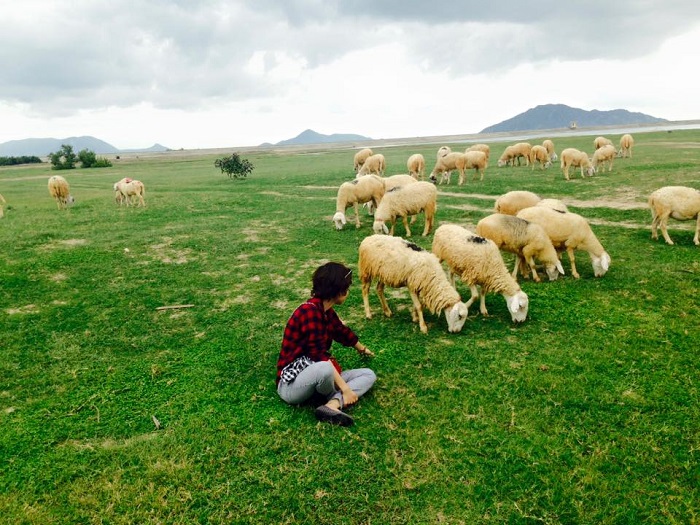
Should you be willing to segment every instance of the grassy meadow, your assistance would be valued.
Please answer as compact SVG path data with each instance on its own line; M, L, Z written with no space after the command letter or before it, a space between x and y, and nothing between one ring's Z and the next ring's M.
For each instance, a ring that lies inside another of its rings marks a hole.
M377 355L370 361L339 345L333 351L345 368L371 366L379 376L375 388L351 410L357 424L348 429L317 423L310 407L289 407L276 396L274 377L283 328L293 309L308 297L311 273L322 261L337 260L356 268L358 244L371 231L372 221L363 211L361 228L333 229L337 186L352 178L352 149L244 153L256 166L249 179L231 180L214 168L214 154L121 158L112 168L64 171L77 204L59 212L46 187L50 165L0 168L0 191L8 202L0 233L0 524L159 524L222 523L411 524L415 523L700 524L700 299L700 248L693 245L692 223L669 222L674 247L650 239L648 193L664 185L700 186L700 130L635 134L633 159L616 159L612 172L566 182L560 169L496 168L496 161L506 143L492 143L491 165L482 181L439 187L437 221L473 226L492 211L495 196L520 188L563 200L588 219L613 261L606 276L595 279L587 253L577 253L578 281L567 275L554 282L521 281L531 303L527 322L513 325L502 296L487 296L488 318L473 308L461 334L448 334L445 318L426 313L429 332L425 336L411 320L406 290L386 290L395 316L384 318L374 289L370 299L375 318L366 321L358 282L337 312ZM374 148L387 158L388 174L403 173L410 153L423 153L431 170L438 144ZM126 176L144 181L147 207L122 209L114 204L112 183ZM575 146L592 154L593 136L554 138L556 150ZM429 249L432 236L423 238L420 216L412 240ZM157 307L186 304L193 307L161 310Z

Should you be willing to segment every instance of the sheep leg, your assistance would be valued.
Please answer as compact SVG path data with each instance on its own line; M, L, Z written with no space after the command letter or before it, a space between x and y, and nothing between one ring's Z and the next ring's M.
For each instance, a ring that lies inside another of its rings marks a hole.
M668 215L665 215L660 218L659 223L663 238L664 238L667 244L672 245L675 243L673 242L668 234L667 229Z
M488 316L488 312L486 308L485 301L485 296L486 294L482 292L480 296L480 311L483 316Z
M424 237L428 235L432 228L433 224L434 216L426 212L425 213L425 223L424 230L422 234Z
M578 279L580 276L577 271L576 269L575 262L575 255L574 250L571 246L567 247L567 253L570 261L571 267L571 271L574 278Z
M410 291L411 298L413 303L412 316L413 320L416 321L416 317L419 324L420 329L423 334L427 333L428 329L423 317L422 310L422 306L419 299L417 295L414 291Z
M393 236L394 235L394 231L396 222L396 219L394 218L390 220L393 222L390 230L389 235Z
M567 165L564 169L564 172L565 180L569 181L570 180L569 175L569 170Z
M376 288L379 299L384 313L386 317L391 317L392 313L391 309L389 307L385 297L384 292L385 285L383 282L379 281Z
M465 170L463 167L462 169L458 169L459 173L458 185L463 185L465 181Z
M654 240L658 239L658 228L660 219L656 212L653 212L652 215L651 234L651 238Z
M371 285L371 280L366 281L362 280L362 293L363 301L365 312L365 316L367 319L371 319L372 315L369 303L369 292Z
M357 202L356 201L353 205L355 213L355 224L358 229L362 226L361 225L359 217L359 207Z
M539 283L540 279L537 273L536 269L536 265L533 257L531 255L527 260L527 264L528 264L532 272L533 279L534 281Z
M695 245L700 245L700 214L698 214L698 216L696 224L696 229L693 241Z
M479 297L479 290L477 286L478 285L472 284L474 285L470 285L471 296L470 298L465 305L468 309Z
M406 215L402 216L402 218L406 233L406 237L410 237L411 235L411 231L409 228L408 220Z

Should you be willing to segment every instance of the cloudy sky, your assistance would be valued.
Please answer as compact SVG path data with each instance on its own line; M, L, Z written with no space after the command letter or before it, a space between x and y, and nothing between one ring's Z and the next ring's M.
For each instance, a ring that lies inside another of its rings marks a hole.
M628 109L671 120L700 119L700 98L697 87L700 40L700 3L696 0L472 1L360 0L1 0L3 29L0 34L0 143L23 138L92 135L122 149L148 147L157 142L173 149L245 146L290 139L309 127L320 133L355 133L375 138L388 138L473 133L541 104L560 103L589 110Z

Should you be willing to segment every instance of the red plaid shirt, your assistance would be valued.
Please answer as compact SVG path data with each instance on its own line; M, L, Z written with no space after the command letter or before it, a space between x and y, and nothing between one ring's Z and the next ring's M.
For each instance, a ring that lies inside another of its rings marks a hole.
M329 351L334 340L347 347L352 347L357 344L358 338L351 329L344 325L332 308L324 312L322 298L311 298L294 311L285 327L282 345L277 364L277 382L279 382L282 369L297 358L306 354L313 362L324 361L331 361L340 373L340 367Z

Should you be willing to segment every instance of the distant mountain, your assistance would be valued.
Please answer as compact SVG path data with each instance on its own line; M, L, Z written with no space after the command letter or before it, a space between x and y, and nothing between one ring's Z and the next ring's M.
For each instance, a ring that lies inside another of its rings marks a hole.
M589 111L560 104L548 104L538 106L502 122L483 129L480 133L508 132L545 129L568 128L571 122L576 122L578 127L587 127L654 123L663 122L667 120L640 113L620 109L605 111L593 110Z
M156 143L148 149L128 150L121 150L108 143L94 137L88 136L72 137L62 139L48 138L31 138L27 139L10 141L0 144L0 156L46 156L51 153L60 150L63 144L71 145L76 153L84 149L87 149L98 154L116 154L122 152L137 152L166 151L169 149Z
M318 133L308 128L296 137L291 139L281 141L275 144L276 146L293 145L300 145L342 142L371 140L370 138L354 134L336 134L326 135Z

